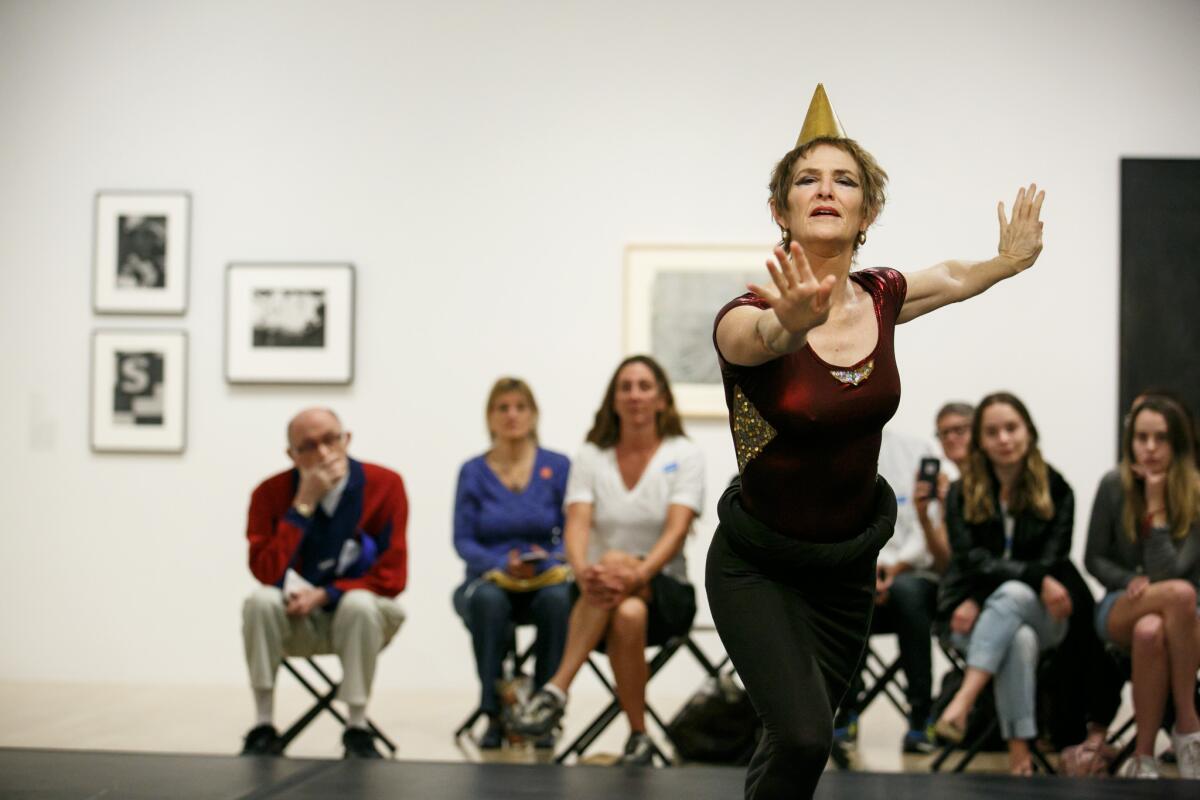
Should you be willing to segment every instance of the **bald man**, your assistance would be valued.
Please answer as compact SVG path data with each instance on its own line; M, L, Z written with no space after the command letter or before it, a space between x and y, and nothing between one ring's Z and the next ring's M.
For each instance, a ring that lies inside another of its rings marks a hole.
M366 706L379 652L388 644L403 620L403 612L393 599L405 588L407 500L401 476L386 468L352 459L346 454L351 437L331 409L308 409L295 416L287 427L288 453L294 467L264 480L252 493L247 530L250 572L263 584L246 600L243 611L244 644L258 720L245 737L242 755L280 755L283 743L273 724L273 692L275 675L283 657L335 653L341 658L344 675L337 698L347 704L348 723L343 735L346 758L381 758L366 723Z

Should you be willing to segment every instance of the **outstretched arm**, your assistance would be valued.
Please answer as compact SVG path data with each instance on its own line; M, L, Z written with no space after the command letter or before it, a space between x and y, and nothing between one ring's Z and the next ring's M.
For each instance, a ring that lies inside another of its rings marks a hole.
M963 301L983 292L1001 280L1014 276L1033 265L1041 251L1043 224L1039 218L1045 191L1038 192L1036 184L1019 190L1014 204L1011 219L1007 219L1002 201L997 207L1000 229L998 255L990 260L977 262L953 260L940 263L929 268L905 275L908 285L907 297L896 322L904 323L949 304Z

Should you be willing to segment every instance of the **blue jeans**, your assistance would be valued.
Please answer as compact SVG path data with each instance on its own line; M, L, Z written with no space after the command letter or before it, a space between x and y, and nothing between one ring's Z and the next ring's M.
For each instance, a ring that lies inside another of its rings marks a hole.
M453 594L453 606L471 633L481 690L480 709L490 715L498 715L501 711L497 683L500 678L509 638L510 625L533 623L537 632L534 647L535 669L534 680L535 688L542 686L558 669L566 639L570 609L569 584L565 582L529 592L509 592L482 578L466 581Z
M1036 675L1040 652L1059 645L1066 636L1068 621L1052 618L1032 588L1020 581L1006 581L987 598L971 633L966 636L955 633L950 636L955 648L967 652L967 665L994 675L996 710L1004 740L1036 738Z

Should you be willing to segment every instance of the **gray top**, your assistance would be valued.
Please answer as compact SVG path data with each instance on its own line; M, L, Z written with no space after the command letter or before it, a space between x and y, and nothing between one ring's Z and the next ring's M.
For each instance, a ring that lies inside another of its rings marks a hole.
M1113 469L1102 478L1093 504L1085 554L1085 564L1089 572L1110 591L1124 589L1135 576L1143 573L1152 581L1182 578L1200 586L1200 522L1194 523L1187 536L1182 539L1173 539L1167 527L1156 527L1137 541L1131 541L1123 529L1122 519L1124 496L1119 472Z

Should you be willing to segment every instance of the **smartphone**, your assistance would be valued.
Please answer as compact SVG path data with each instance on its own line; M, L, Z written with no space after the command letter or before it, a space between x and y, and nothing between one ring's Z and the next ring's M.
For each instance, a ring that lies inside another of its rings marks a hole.
M542 561L546 559L548 554L544 552L534 551L529 551L524 553L520 556L519 560L526 563L534 563Z
M936 457L923 457L920 461L918 476L917 481L924 482L930 484L932 490L936 491L937 481L940 470L940 460Z

